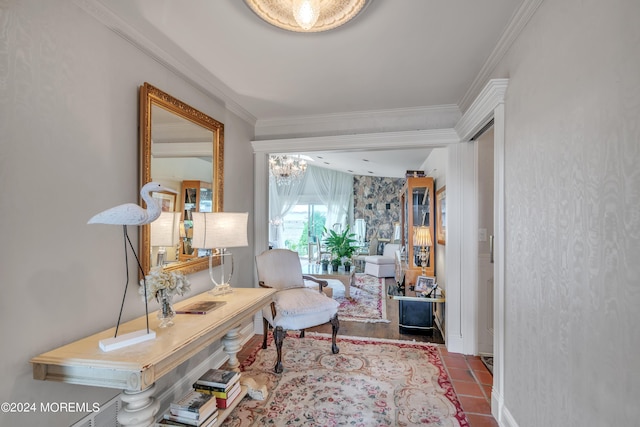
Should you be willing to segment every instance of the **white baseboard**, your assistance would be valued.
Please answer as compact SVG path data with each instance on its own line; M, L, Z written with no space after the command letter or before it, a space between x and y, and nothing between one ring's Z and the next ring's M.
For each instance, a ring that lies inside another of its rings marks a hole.
M502 395L498 393L493 388L491 397L492 403L492 414L497 421L500 427L519 427L513 416L504 404L504 400Z
M464 354L464 346L463 348L464 343L462 337L451 334L451 335L446 336L445 340L446 342L446 347L449 352L456 353L460 353Z
M510 412L506 407L503 407L502 419L503 423L499 424L503 427L518 427L518 425L514 418Z

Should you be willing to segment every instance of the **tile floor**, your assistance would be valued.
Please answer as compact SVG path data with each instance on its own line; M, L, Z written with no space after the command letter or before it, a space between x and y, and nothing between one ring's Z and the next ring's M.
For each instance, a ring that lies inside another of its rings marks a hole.
M493 380L493 376L481 360L479 356L467 356L456 353L449 353L444 346L440 346L440 354L444 364L462 407L466 414L471 427L496 427L499 425L491 414L491 392Z

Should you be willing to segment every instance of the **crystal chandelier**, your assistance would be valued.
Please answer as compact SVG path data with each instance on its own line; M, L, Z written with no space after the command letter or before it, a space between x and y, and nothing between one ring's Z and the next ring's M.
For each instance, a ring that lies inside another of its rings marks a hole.
M274 176L278 185L288 185L302 178L306 170L307 164L305 160L301 159L297 156L277 155L271 155L269 161L271 174Z
M289 31L300 32L321 32L336 28L348 22L360 13L372 0L244 0L251 10L263 20L272 25Z

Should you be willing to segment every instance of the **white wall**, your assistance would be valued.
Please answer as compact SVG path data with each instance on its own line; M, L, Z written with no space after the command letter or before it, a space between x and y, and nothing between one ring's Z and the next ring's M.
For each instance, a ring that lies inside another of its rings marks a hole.
M504 401L508 414L502 425L537 426L611 426L636 425L640 416L640 372L638 368L640 309L640 152L640 25L640 2L633 0L567 0L544 2L495 72L495 76L510 78L506 101L505 175L506 185L506 261L505 378Z
M138 200L138 87L146 81L213 117L225 123L225 209L253 212L252 192L253 184L251 149L252 127L228 112L225 106L202 93L68 1L5 0L0 3L0 231L4 243L0 248L0 337L2 341L0 372L0 402L105 402L119 391L33 380L29 359L38 354L115 325L125 280L122 234L118 227L85 224L92 215L108 207ZM44 414L0 414L0 425L32 425L67 426L84 414L70 413ZM145 308L137 295L136 279L130 283L124 311L124 321L142 315ZM205 271L192 275L193 293L205 291L210 285ZM253 286L253 271L241 268L236 283ZM253 265L253 256L248 247L237 251L240 263ZM129 228L133 243L137 248L137 229ZM131 264L130 277L137 278L137 271Z

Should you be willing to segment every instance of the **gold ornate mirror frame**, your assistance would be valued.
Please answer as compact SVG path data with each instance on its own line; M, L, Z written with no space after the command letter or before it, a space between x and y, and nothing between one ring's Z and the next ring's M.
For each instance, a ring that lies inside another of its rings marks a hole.
M223 203L224 125L218 121L145 82L140 88L139 97L140 109L140 186L152 181L152 107L156 106L187 120L212 132L213 136L212 145L212 187L213 193L212 208L213 212L222 211ZM140 237L139 254L142 267L145 274L149 272L151 265L150 224L140 226ZM166 265L164 270L182 271L185 275L208 268L208 257L203 256ZM140 200L142 206L146 207L144 201ZM176 189L179 193L182 189Z

